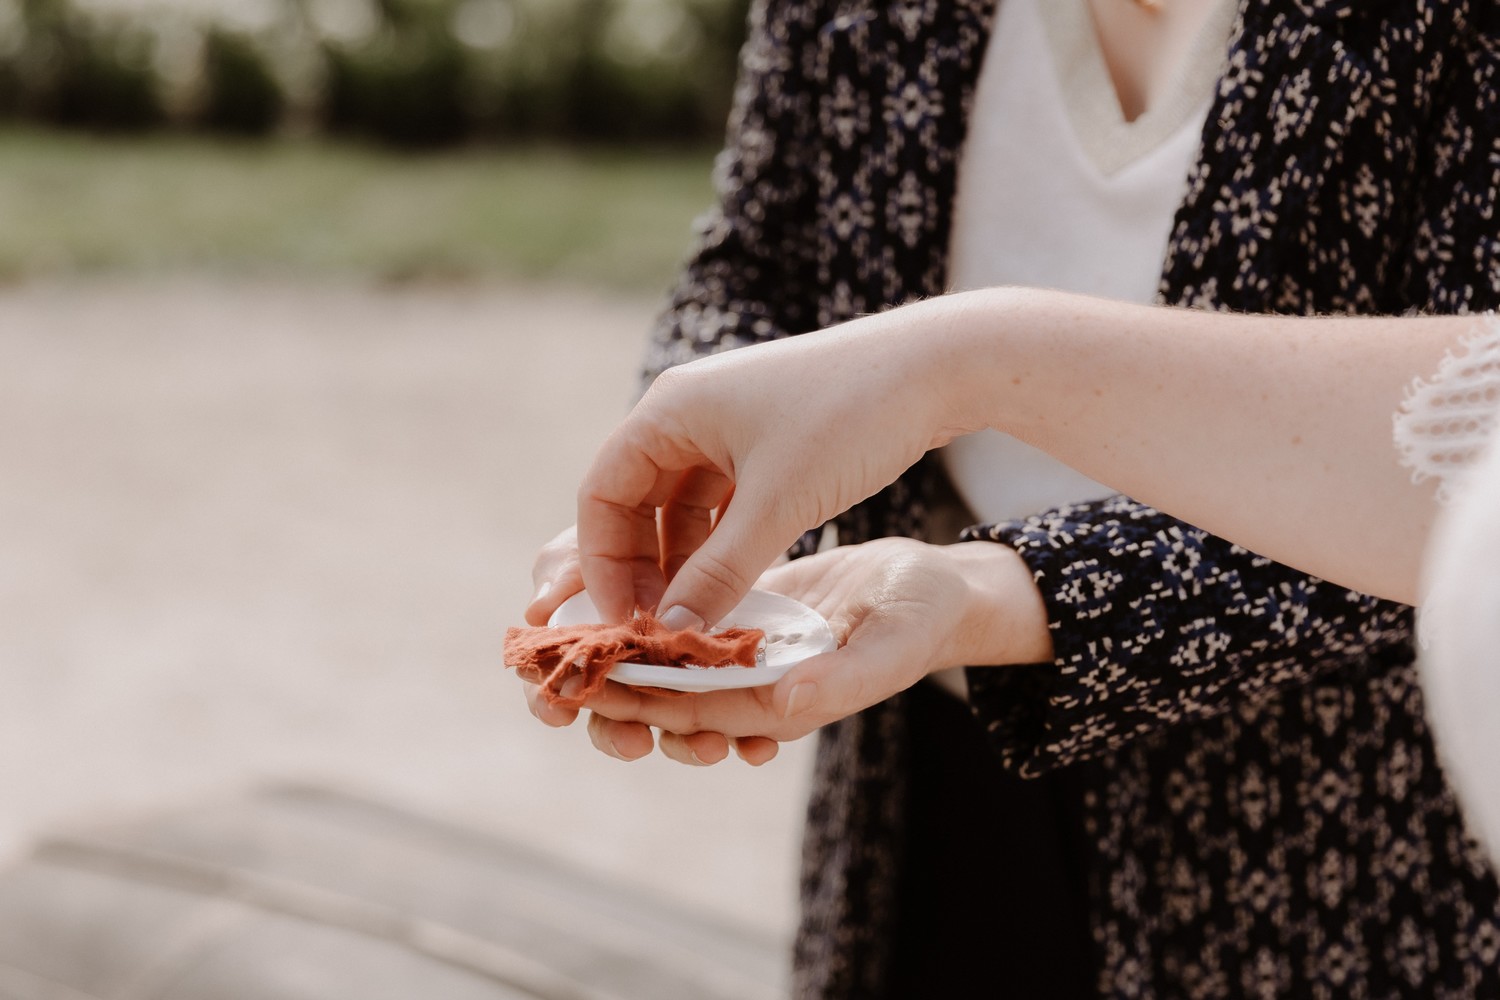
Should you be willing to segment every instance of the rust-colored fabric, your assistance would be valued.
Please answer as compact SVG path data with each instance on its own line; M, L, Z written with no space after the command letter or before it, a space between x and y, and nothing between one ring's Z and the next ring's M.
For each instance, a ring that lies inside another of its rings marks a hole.
M523 679L539 685L548 704L575 709L603 685L611 669L620 661L682 667L754 666L765 634L759 629L733 628L714 634L666 629L654 616L643 615L623 624L509 628L505 634L504 661ZM571 676L583 676L583 689L571 698L561 694L562 684Z

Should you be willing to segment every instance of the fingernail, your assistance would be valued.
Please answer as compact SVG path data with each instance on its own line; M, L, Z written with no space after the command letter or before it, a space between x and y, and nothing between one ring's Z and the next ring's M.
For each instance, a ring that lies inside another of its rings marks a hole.
M708 766L704 760L700 758L696 751L690 748L689 749L689 755L693 764L697 766Z
M817 698L817 685L813 682L803 682L794 686L789 694L783 718L790 718L812 707Z
M620 760L626 761L630 759L621 753L613 739L606 739L607 748L607 752L612 756Z
M685 607L679 605L670 608L660 616L659 620L663 626L673 630L689 630L702 631L705 625L704 620Z
M550 591L553 585L550 581L542 583L538 588L532 599L532 604L541 601Z
M571 701L581 700L586 682L583 677L578 675L574 675L567 678L559 688L559 694L561 698Z

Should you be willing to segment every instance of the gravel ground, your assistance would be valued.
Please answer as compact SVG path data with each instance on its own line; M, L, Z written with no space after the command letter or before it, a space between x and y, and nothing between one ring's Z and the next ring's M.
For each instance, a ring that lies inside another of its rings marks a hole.
M17 856L38 832L127 817L283 780L320 783L526 841L577 864L781 934L792 926L796 845L811 749L804 740L758 771L736 761L699 771L656 758L627 766L592 751L582 730L546 730L526 713L516 681L500 669L501 628L520 621L534 549L571 520L572 490L595 445L627 404L652 303L560 288L397 289L177 281L22 286L0 292L0 803L0 859Z

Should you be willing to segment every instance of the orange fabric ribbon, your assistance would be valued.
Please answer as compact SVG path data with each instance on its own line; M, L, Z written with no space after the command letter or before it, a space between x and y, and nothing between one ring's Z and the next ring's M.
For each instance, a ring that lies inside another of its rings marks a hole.
M547 704L575 709L602 687L611 669L620 661L679 667L755 666L765 632L757 629L733 628L712 634L686 630L676 631L666 628L652 615L642 615L624 623L542 627L512 627L505 632L504 663L525 680L539 685ZM573 676L583 676L583 688L571 697L562 695L562 684Z

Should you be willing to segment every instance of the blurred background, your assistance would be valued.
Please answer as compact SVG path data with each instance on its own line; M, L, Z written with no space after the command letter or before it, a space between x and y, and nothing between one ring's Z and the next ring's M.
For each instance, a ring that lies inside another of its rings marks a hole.
M500 660L504 626L520 623L534 550L572 520L572 492L596 445L633 398L644 336L711 194L708 173L729 100L747 0L0 0L0 873L0 972L0 997L161 996L136 984L121 994L109 971L35 967L57 927L35 916L57 897L58 839L230 816L202 840L265 822L264 789L306 789L377 810L329 822L359 840L381 808L408 820L532 852L533 869L612 888L624 909L657 907L779 949L793 926L796 852L810 748L794 744L761 770L733 761L698 771L657 758L626 765L593 752L581 727L554 732L534 722ZM127 917L90 937L93 955L122 932ZM96 912L86 891L72 900L74 925ZM283 829L277 850L302 850Z

